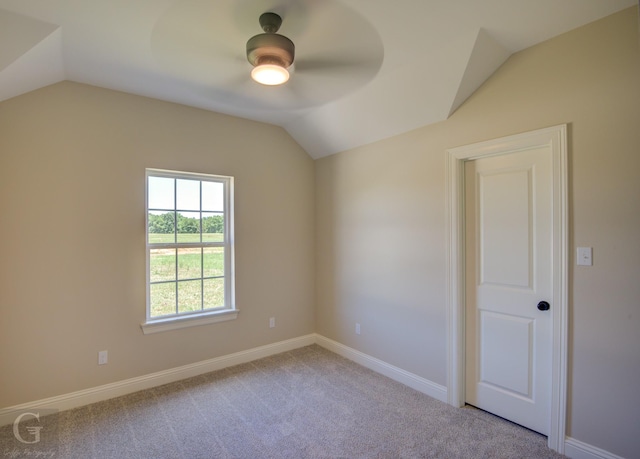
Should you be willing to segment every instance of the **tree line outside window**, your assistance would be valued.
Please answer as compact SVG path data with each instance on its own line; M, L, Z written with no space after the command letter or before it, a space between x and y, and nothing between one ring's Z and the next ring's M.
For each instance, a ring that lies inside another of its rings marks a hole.
M187 217L178 212L166 212L160 214L154 213L150 213L148 219L148 231L152 234L170 234L175 233L177 227L177 232L182 234L185 233L200 233L200 224L202 224L202 233L224 233L224 219L223 215L206 216L201 219L191 217ZM174 219L174 214L177 218L177 225Z

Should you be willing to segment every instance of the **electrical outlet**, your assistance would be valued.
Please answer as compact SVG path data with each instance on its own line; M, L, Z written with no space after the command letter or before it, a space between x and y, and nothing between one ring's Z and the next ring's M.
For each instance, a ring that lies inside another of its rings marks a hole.
M99 351L98 356L98 365L104 365L108 363L108 351L106 350L102 350L104 351Z
M270 328L274 328L275 326L275 317L271 317L269 320L269 326Z
M355 333L359 335L361 334L361 328L359 323L356 323L355 326Z

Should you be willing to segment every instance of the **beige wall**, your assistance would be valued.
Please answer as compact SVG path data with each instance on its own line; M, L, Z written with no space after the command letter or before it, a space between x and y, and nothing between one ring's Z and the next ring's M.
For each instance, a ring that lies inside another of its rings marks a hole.
M637 8L632 8L516 54L447 121L316 162L317 260L317 331L323 335L440 384L446 385L446 316L445 153L448 148L564 123L569 124L570 199L570 375L567 435L624 457L635 457L640 449L640 396L640 267L640 62ZM594 247L594 267L575 267L575 246ZM355 322L361 323L362 335L354 334Z
M0 103L0 408L155 372L311 333L314 328L314 162L281 128L140 97L74 83L64 82ZM149 167L235 176L236 238L236 297L239 310L238 320L143 336L139 325L145 318L145 168ZM109 350L109 365L97 366L97 351ZM277 328L269 329L268 318L277 317Z

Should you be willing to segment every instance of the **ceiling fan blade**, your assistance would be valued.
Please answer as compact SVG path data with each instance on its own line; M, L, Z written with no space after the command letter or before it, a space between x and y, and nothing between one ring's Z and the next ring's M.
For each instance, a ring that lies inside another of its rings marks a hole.
M185 89L213 106L224 105L238 109L274 111L281 109L305 109L332 101L353 91L370 81L380 69L384 53L381 39L376 30L366 19L336 0L219 0L213 1L191 0L174 1L156 21L151 34L151 47L155 59L167 74ZM246 44L251 37L261 33L259 18L264 12L272 12L281 16L283 20L279 33L294 41L296 54L289 81L280 87L265 87L253 81L250 76L251 66L247 61Z
M238 32L228 19L230 6L225 6L227 2L206 2L191 0L176 2L159 17L152 30L150 41L152 52L156 61L166 69L183 69L182 73L192 74L203 71L203 66L215 66L222 70L226 69L227 65L246 61L243 51L246 41L246 37Z
M296 74L316 73L317 74L329 73L336 74L340 73L351 74L375 74L379 70L381 62L363 59L335 58L336 57L316 58L310 58L302 57L294 62Z

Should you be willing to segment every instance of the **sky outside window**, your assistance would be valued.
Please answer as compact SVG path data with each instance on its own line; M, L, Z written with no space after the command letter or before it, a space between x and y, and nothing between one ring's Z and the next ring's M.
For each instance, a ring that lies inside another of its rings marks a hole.
M148 188L148 208L162 210L195 211L201 210L206 211L223 212L224 208L223 204L224 190L224 183L194 180L159 177L150 176ZM200 192L202 187L202 208L201 205Z

